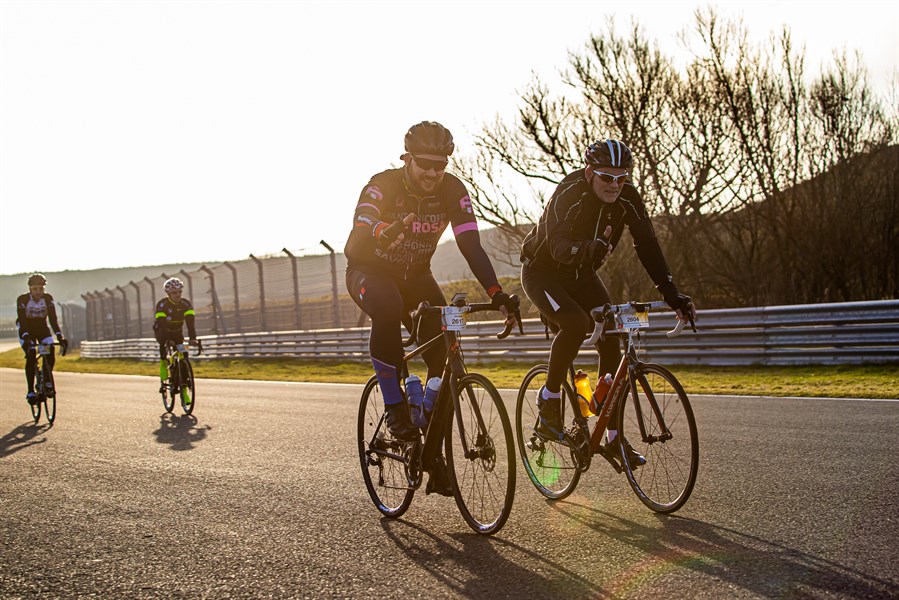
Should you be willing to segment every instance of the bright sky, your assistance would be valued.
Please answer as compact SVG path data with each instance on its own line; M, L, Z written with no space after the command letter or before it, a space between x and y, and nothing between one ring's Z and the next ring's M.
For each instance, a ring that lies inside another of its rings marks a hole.
M496 116L514 118L518 96L534 72L551 81L566 64L568 50L579 50L592 32L600 32L615 9L618 29L626 28L632 15L671 56L683 51L675 34L692 24L694 8L706 3L674 1L580 2L561 0L504 2L487 0L413 1L87 1L0 0L0 274L198 262L211 264L290 249L295 254L323 253L322 238L340 252L349 232L354 205L362 188L372 174L399 164L404 130L420 120L438 120L454 132L458 154L473 150L470 137ZM796 42L806 44L809 70L814 71L838 49L860 50L874 81L886 83L899 71L899 2L717 2L720 17L741 16L760 40L787 23Z

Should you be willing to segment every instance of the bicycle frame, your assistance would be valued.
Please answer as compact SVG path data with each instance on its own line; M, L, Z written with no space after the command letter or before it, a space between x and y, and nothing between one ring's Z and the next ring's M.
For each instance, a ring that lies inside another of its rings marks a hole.
M455 414L459 426L465 459L476 458L476 452L471 449L468 443L458 397L458 381L467 374L462 355L460 330L464 329L464 322L460 325L443 325L443 331L404 356L402 378L408 376L408 364L410 360L421 355L442 342L446 345L447 354L442 375L442 383L427 426L424 430L424 440L422 449L417 458L421 461L420 465L430 465L440 451L440 446L452 421L451 415ZM440 314L442 318L451 312L460 317L464 313L471 313L496 309L491 303L471 304L458 304L455 296L450 306L432 307L423 302L413 314L413 328L410 338L403 344L408 346L416 341L419 328L420 319L429 314ZM372 452L408 463L410 459L385 450L375 449ZM485 427L483 416L474 404L479 427ZM505 330L496 337L500 339L508 336L512 328L512 324L507 324ZM386 415L382 415L374 436L385 426ZM377 446L372 438L369 443L370 448ZM452 402L447 402L447 394L451 394ZM464 294L460 301L464 303Z
M629 392L637 398L637 380L636 371L642 363L637 356L635 337L641 328L648 324L648 313L650 309L667 308L665 302L653 302L641 303L633 302L625 304L595 308L590 312L596 323L594 334L584 343L593 344L606 335L610 335L626 339L625 348L590 438L590 451L594 454L602 444L602 438L623 396ZM640 403L634 403L641 435L644 441L663 441L671 438L671 434L651 390L647 390L650 400L650 404L662 430L661 436L647 436ZM679 335L686 322L680 320L675 328L667 333L670 338ZM614 316L616 326L615 331L606 331L606 315ZM639 314L647 314L646 321L640 319ZM626 389L625 382L629 384Z

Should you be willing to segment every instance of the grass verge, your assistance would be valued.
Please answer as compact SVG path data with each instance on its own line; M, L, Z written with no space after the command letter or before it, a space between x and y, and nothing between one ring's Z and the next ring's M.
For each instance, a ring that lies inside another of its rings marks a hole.
M899 365L836 365L832 366L748 367L716 367L674 366L670 368L682 383L689 394L724 394L774 396L899 398ZM334 383L363 383L373 374L370 361L342 362L273 358L269 359L226 359L197 361L194 365L197 378L319 382ZM85 359L76 350L63 357L57 356L57 371L158 376L158 363L119 359ZM530 366L507 362L469 364L469 370L483 373L500 388L517 388ZM15 349L0 353L0 367L22 369L25 364L21 350ZM423 374L425 364L419 363L416 370ZM591 371L591 365L582 365L583 370Z

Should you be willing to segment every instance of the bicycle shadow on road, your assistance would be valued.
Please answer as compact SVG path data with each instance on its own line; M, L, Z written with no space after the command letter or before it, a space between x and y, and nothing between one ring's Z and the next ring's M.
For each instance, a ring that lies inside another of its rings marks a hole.
M495 536L486 536L471 532L450 533L448 538L432 533L422 526L400 519L385 518L379 521L386 534L405 555L433 577L433 582L441 589L450 590L452 594L473 598L501 598L602 597L606 595L603 589L560 563L552 560L543 554ZM460 570L468 571L470 577L460 578ZM536 562L543 567L538 571L531 567Z
M38 435L48 432L52 425L47 424L37 425L32 422L24 424L18 426L0 438L0 458L3 458L30 446L43 443L47 441L46 437L35 439Z
M185 451L193 449L196 443L206 440L207 432L212 428L208 424L197 428L197 418L192 415L178 415L163 413L160 417L160 427L153 432L157 443L169 445L174 451Z
M598 533L610 543L624 543L640 549L646 556L628 570L645 576L653 572L661 574L677 569L688 569L702 574L707 579L729 583L733 589L741 589L759 597L825 596L835 594L861 598L897 597L899 586L887 579L777 541L770 540L731 528L683 516L655 514L658 525L647 526L621 518L617 515L575 502L565 501L548 505L569 518ZM618 582L614 587L628 587L626 582Z

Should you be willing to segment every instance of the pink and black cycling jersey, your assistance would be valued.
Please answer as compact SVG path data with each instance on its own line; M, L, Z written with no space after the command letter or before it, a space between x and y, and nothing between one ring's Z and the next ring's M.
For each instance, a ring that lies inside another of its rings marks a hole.
M407 187L403 168L386 170L372 177L361 193L354 216L354 226L344 249L349 268L361 268L366 271L379 273L402 279L407 279L430 271L430 261L445 229L451 226L459 248L479 282L488 290L497 285L496 275L487 255L481 248L477 222L469 195L464 185L456 176L446 173L435 195L419 196ZM389 251L379 246L378 235L385 227L406 217L410 213L415 213L414 221L406 228L403 241Z

